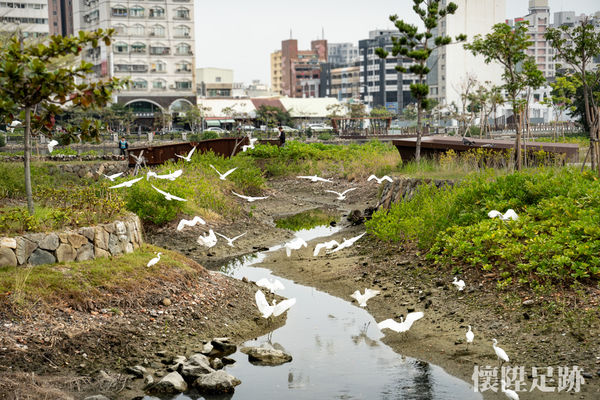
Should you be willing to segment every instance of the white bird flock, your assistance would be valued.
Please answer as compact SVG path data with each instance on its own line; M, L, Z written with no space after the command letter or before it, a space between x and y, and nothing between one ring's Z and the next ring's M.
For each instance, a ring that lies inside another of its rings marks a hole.
M414 322L424 317L424 312L412 312L407 314L406 319L400 318L401 322L399 323L392 319L387 319L377 324L380 330L386 329L390 329L394 331L399 333L408 331L411 327Z
M361 294L359 290L356 290L350 297L354 298L358 303L360 307L365 307L367 303L368 300L374 297L378 294L380 293L380 291L366 288L364 294Z
M508 209L503 215L500 211L495 210L491 210L488 214L489 219L490 218L495 218L497 217L504 221L509 220L514 220L512 221L518 220L518 216L516 212L512 209Z
M226 180L226 177L236 170L237 168L238 167L229 170L223 174L218 171L211 163L210 166L210 167L214 169L217 173L218 174L220 179L222 180Z
M177 231L179 231L183 230L183 228L187 226L192 227L196 225L197 224L205 225L206 223L201 217L197 216L195 216L192 220L182 219L180 221L177 227Z

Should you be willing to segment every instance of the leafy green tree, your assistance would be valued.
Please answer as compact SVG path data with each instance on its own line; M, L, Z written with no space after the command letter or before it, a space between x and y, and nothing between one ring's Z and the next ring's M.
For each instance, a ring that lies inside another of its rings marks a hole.
M33 215L34 207L32 192L30 167L32 135L43 133L51 137L57 116L64 112L63 106L70 104L74 107L85 109L104 106L109 102L113 90L121 88L124 82L116 78L106 81L89 82L84 79L93 73L93 65L84 61L77 64L58 66L65 58L78 56L85 47L98 47L100 42L110 46L112 30L104 31L100 29L94 32L81 32L76 36L63 37L53 36L43 43L32 43L26 44L20 30L10 37L0 50L0 119L10 122L18 118L24 122L24 165L25 185L29 212ZM98 139L102 127L99 121L95 122L87 119L76 129L65 132L61 138L61 142L69 143L79 138L83 140Z
M256 116L258 120L262 122L269 127L273 127L277 125L291 125L292 119L288 111L275 106L261 105L256 112Z
M545 36L555 50L555 58L565 63L569 70L579 76L583 93L583 106L586 124L589 129L590 141L590 149L593 169L596 164L600 177L600 145L598 141L600 137L600 112L598 108L598 100L594 94L594 86L598 84L599 74L593 72L594 58L600 55L600 31L596 31L594 24L587 17L574 27L564 25L557 28L549 28Z
M194 134L201 130L206 112L212 108L200 105L196 106L190 106L186 107L184 111L184 115L182 118L182 122L189 124L190 128Z
M577 92L577 88L581 86L580 80L574 79L569 79L569 77L563 76L557 76L555 81L550 83L552 90L549 96L543 99L541 103L553 109L555 116L555 122L554 139L556 140L558 133L558 125L564 115L565 111L570 110L574 111L576 109L573 105L573 98Z
M411 83L410 88L411 93L417 102L417 134L415 160L420 161L423 110L427 108L427 97L429 93L429 87L426 83L426 78L430 70L427 66L427 62L433 50L452 43L452 38L444 35L434 36L433 31L437 28L439 20L447 15L455 13L458 7L455 3L449 2L445 8L441 6L442 1L436 0L413 0L413 9L425 26L424 32L419 32L417 26L405 22L394 15L389 17L390 21L394 23L400 33L400 37L392 37L392 54L395 58L400 55L401 59L408 58L414 63L407 69L418 77L418 83ZM381 58L387 58L389 52L382 48L376 48L376 54ZM466 35L461 34L455 37L456 41L466 41ZM408 71L402 65L396 65L396 70L403 73Z
M514 28L504 23L495 24L491 32L483 37L477 34L472 43L464 45L465 49L469 50L475 55L483 55L487 64L495 60L505 68L502 75L504 82L503 88L512 106L516 124L515 157L515 165L519 171L522 167L522 126L521 116L525 103L520 95L527 87L538 88L545 82L542 72L537 69L534 59L525 53L532 43L527 32L527 24L521 23Z

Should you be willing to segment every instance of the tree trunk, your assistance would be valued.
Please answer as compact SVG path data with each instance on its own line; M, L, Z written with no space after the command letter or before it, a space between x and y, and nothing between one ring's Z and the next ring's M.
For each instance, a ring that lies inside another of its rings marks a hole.
M516 137L515 144L515 165L518 172L522 169L521 142L522 136L521 127L521 122L520 113L514 111L515 118ZM516 111L516 107L512 108Z
M27 201L28 210L31 216L34 214L34 206L32 193L31 176L30 172L31 156L31 108L27 107L25 110L25 120L24 143L24 162L25 182L25 186Z
M418 162L420 161L421 139L422 137L422 107L420 103L420 101L417 108L417 135L415 153L415 161Z

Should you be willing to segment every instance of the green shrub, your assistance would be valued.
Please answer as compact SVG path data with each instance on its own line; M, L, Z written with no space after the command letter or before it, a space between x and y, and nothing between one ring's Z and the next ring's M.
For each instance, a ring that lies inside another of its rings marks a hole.
M331 132L320 132L318 135L318 139L324 141L331 140L333 136L332 136Z
M52 155L59 155L70 156L74 156L78 155L78 152L75 150L69 147L65 147L67 148L58 148L53 150Z
M4 147L6 144L5 134L2 132L0 132L0 148Z
M218 133L216 132L210 131L206 131L202 133L201 140L217 139L220 137Z

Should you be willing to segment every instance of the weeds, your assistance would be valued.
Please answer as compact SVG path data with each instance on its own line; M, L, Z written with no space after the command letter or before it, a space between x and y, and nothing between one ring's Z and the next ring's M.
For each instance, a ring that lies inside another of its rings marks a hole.
M275 221L277 228L289 229L294 231L298 231L304 229L310 229L319 226L329 225L337 220L337 215L332 211L321 209L312 209L314 210L309 210L284 218L279 219Z

